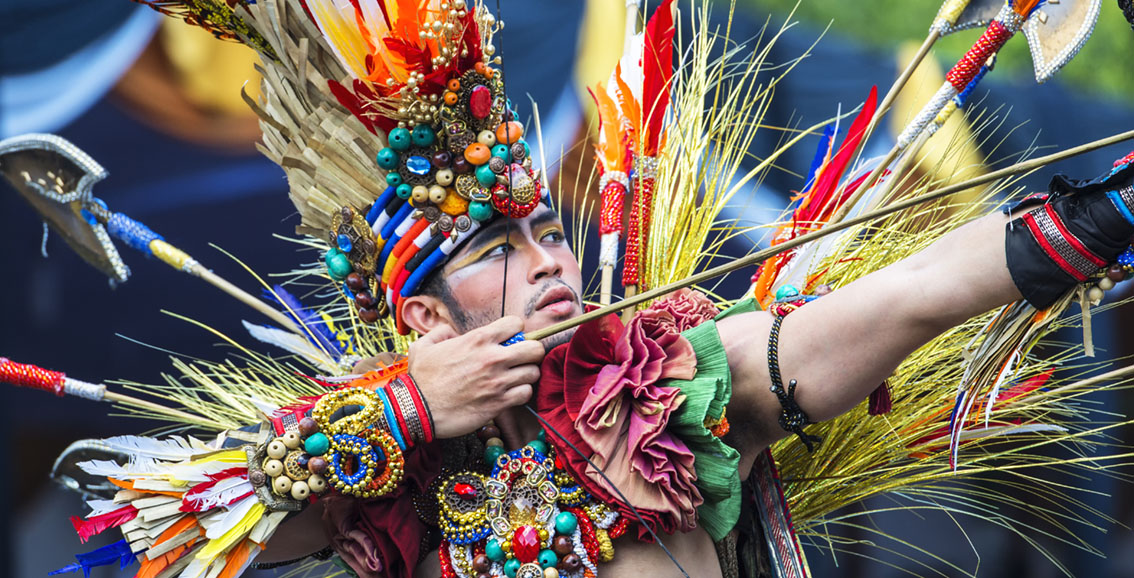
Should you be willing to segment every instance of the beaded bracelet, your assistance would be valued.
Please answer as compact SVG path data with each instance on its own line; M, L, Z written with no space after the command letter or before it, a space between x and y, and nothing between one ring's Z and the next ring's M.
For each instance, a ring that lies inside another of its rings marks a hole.
M412 443L417 444L425 441L425 429L419 412L415 403L409 386L402 379L401 375L390 382L390 390L397 402L400 422L405 424L407 432Z
M396 425L400 432L403 440L410 447L414 446L414 441L407 424L405 411L402 406L407 401L412 408L412 402L407 399L405 400L399 398L395 386L396 378L384 386L385 392L391 404L395 417L395 422L390 425Z
M769 335L768 352L768 362L771 384L770 391L776 395L782 408L778 421L781 428L798 436L809 452L813 451L814 445L822 440L819 436L809 435L803 432L803 426L813 423L794 399L794 393L797 383L796 379L790 380L785 391L781 376L778 359L778 346L779 332L784 316L776 315Z
M401 450L407 450L408 446L400 428L396 427L398 423L393 409L393 405L385 388L376 388L375 392L384 403L383 410L383 422L385 422L383 429L389 432Z
M414 405L418 413L419 420L424 431L423 442L428 443L433 441L434 437L433 433L434 427L432 416L427 404L419 388L410 374L405 373L398 377L406 386L413 399ZM426 419L419 419L424 415Z

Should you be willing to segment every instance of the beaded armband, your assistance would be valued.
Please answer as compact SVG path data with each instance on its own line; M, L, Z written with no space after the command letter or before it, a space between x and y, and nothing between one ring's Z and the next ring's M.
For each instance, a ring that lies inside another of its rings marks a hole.
M786 389L783 384L778 361L778 342L780 329L784 316L777 315L774 319L769 338L768 351L768 361L771 384L770 390L778 397L782 409L778 421L781 428L797 435L807 448L809 452L814 450L814 444L821 441L820 437L804 433L803 426L814 423L799 406L794 398L794 392L797 384L796 380L790 380Z

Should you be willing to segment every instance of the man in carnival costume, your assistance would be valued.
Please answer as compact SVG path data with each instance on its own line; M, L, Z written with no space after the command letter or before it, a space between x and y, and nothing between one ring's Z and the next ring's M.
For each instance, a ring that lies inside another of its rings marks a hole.
M664 576L807 575L768 447L791 434L810 452L822 440L804 426L840 417L871 396L871 414L888 411L887 380L911 353L970 318L1023 299L1021 318L1065 307L1072 291L1110 287L1126 276L1134 227L1134 157L1122 158L1107 175L1088 182L1056 177L1050 195L1033 197L1007 211L976 218L897 263L845 282L818 300L782 283L772 299L759 275L755 294L722 311L704 295L684 289L660 298L624 323L613 314L544 337L544 330L583 315L583 276L508 97L491 40L500 25L484 7L455 0L423 8L414 2L308 2L238 3L235 12L187 4L192 20L251 45L265 56L265 97L253 106L264 120L264 152L286 169L304 232L326 242L325 273L353 305L355 351L376 352L418 332L406 356L370 355L348 377L324 379L333 390L288 385L265 424L225 430L216 441L108 439L109 446L132 456L128 463L88 462L85 473L105 476L121 489L76 526L83 536L120 526L127 540L82 558L72 569L138 558L142 576L236 576L265 548L261 561L287 561L323 549L328 537L309 529L321 515L336 554L359 576ZM627 244L642 252L662 246L647 237L649 194L679 191L696 200L698 185L680 185L666 144L681 137L655 104L672 90L668 73L672 16L665 2L642 38L642 87L625 87L620 99L638 98L633 130L634 176L607 165L602 185L635 190ZM826 160L833 177L815 179L811 201L837 183L849 151ZM1008 6L996 19L1002 29L1020 28L1034 7ZM973 401L963 396L952 422L963 424ZM637 274L647 257L628 253L626 266ZM832 219L840 204L825 205L816 222ZM960 440L959 424L946 444L951 458ZM627 285L647 285L645 272ZM869 113L856 122L860 138Z

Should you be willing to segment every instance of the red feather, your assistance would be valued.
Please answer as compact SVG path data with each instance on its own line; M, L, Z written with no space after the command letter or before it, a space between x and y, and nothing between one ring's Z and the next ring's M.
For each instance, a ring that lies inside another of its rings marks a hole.
M332 93L343 107L347 109L366 126L369 131L376 133L374 123L363 114L362 107L356 95L338 82L333 80L327 80L328 86Z
M197 484L184 494L182 498L182 504L178 509L183 512L201 512L204 508L201 499L202 495L220 482L224 480L242 475L246 475L248 471L247 467L233 467L214 474L207 475L209 481ZM240 500L250 494L244 494L237 497L232 501Z
M108 529L117 527L135 518L138 514L137 508L132 505L127 505L119 509L84 520L77 516L71 516L71 521L82 543L86 543L90 538Z
M810 221L820 220L837 209L837 203L830 202L838 187L838 184L851 160L858 150L858 145L862 140L866 129L876 110L877 102L877 86L871 89L863 108L857 116L849 130L848 135L835 155L821 173L810 193L811 199L808 206L814 210L810 215Z
M644 119L643 128L643 156L656 156L661 136L663 119L669 105L670 85L673 73L673 44L674 30L672 0L663 0L647 24L644 37L642 107Z

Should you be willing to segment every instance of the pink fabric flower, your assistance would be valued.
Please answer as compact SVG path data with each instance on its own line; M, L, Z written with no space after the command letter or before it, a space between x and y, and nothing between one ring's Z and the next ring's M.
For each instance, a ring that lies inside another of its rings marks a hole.
M686 531L696 528L696 509L703 501L696 484L693 453L675 436L665 432L670 417L685 399L679 389L659 384L664 380L690 380L696 375L696 356L691 345L680 333L717 315L717 310L707 298L693 291L681 291L638 313L624 329L614 317L607 317L588 328L581 328L566 348L552 354L552 363L544 363L544 375L540 385L565 388L561 393L541 392L541 396L566 401L566 413L571 419L581 447L593 451L591 459L649 522L665 532ZM616 495L614 488L583 460L566 459L587 478L585 485L599 488L598 495ZM634 516L626 508L623 515Z
M684 288L654 302L648 310L665 311L673 317L676 333L683 332L717 316L720 312L709 298L700 292Z

